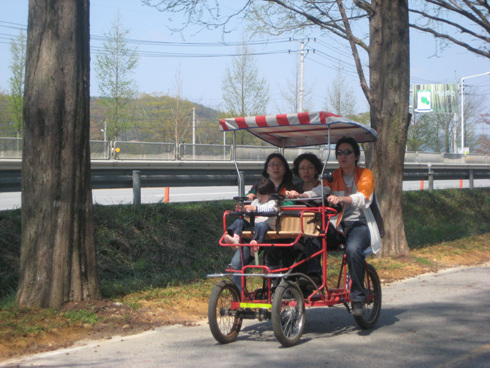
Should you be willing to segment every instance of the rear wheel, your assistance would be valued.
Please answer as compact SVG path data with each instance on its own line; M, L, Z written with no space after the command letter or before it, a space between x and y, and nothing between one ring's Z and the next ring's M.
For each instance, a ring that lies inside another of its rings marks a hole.
M233 342L237 337L242 324L242 319L237 317L236 311L231 310L231 302L240 302L240 295L238 290L234 284L230 281L222 281L215 286L211 294L208 307L208 317L210 329L215 339L222 344Z
M271 318L272 325L276 339L284 346L288 347L296 344L301 339L305 324L305 307L303 295L299 287L295 282L289 281L283 281L278 287L275 292L273 298Z
M379 277L375 269L372 265L368 265L366 274L364 280L364 287L367 291L367 297L365 305L365 311L363 315L359 316L354 316L356 323L363 329L370 329L374 327L379 317L381 309L382 299L381 286L380 282Z

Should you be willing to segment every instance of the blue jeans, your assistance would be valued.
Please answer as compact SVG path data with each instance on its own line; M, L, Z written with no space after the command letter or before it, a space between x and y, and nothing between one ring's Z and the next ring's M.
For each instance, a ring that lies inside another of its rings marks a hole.
M228 228L228 233L231 237L234 234L241 236L243 231L251 230L252 226L251 226L250 222L242 218L237 218ZM260 222L255 224L254 229L253 239L259 243L263 243L265 239L266 234L270 229L269 225L265 222Z
M366 268L364 251L369 247L371 242L369 229L367 225L359 222L347 222L342 224L346 238L346 259L351 277L352 283L350 292L351 302L361 302L365 301L367 292L364 286L364 280Z
M241 249L238 249L235 253L231 261L230 265L232 269L236 270L240 270L244 266L250 264L254 258L251 254L251 247L239 247L243 249L243 258L242 260ZM239 218L232 223L228 228L229 235L233 235L229 233L237 234L237 235L241 236L242 232L251 229L251 225L246 219ZM266 232L270 230L269 225L265 222L262 222L255 224L254 229L253 239L259 243L263 243L265 239ZM232 281L241 292L241 276L232 276Z

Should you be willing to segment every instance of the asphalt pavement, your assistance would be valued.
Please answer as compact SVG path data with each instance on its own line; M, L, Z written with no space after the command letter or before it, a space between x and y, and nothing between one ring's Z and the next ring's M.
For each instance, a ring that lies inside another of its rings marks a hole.
M306 313L306 327L301 340L295 347L283 348L274 337L270 321L261 322L254 320L245 322L236 341L226 345L218 344L212 336L206 321L187 327L179 325L159 328L137 335L100 341L83 341L69 348L8 361L0 363L0 367L96 367L100 368L119 367L190 367L211 368L248 367L254 368L339 367L388 367L429 368L440 367L489 367L490 354L490 264L478 267L467 267L441 271L394 283L383 285L383 307L376 328L366 331L358 328L350 314L341 306L308 309Z

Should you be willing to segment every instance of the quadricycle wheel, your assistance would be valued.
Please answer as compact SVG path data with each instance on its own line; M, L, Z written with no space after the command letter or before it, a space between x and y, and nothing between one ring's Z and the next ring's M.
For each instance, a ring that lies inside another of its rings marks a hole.
M354 316L356 323L363 329L370 329L374 327L379 317L381 309L382 299L381 286L380 282L379 277L375 269L372 265L368 265L367 271L364 280L364 287L367 291L367 299L365 305L365 311L363 315L359 316Z
M242 320L232 308L231 303L240 301L240 294L236 286L231 281L225 280L217 284L214 288L211 294L208 307L208 319L211 332L215 339L219 342L223 344L229 343L235 341L241 328Z
M277 288L273 296L271 319L273 329L275 337L283 346L288 347L295 345L300 339L304 330L305 324L305 305L303 295L299 287L295 282L289 281L283 281Z

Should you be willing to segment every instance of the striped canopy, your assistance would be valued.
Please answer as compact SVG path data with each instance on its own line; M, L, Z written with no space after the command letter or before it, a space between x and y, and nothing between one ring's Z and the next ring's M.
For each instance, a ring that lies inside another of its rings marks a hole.
M328 144L328 135L330 131L330 143L334 144L339 139L344 136L348 136L352 137L359 143L375 141L378 136L377 132L369 127L361 124L349 119L327 112L319 111L321 112L311 112L271 115L245 117L229 118L220 120L220 130L224 131L247 130L261 139L275 146L287 148Z

